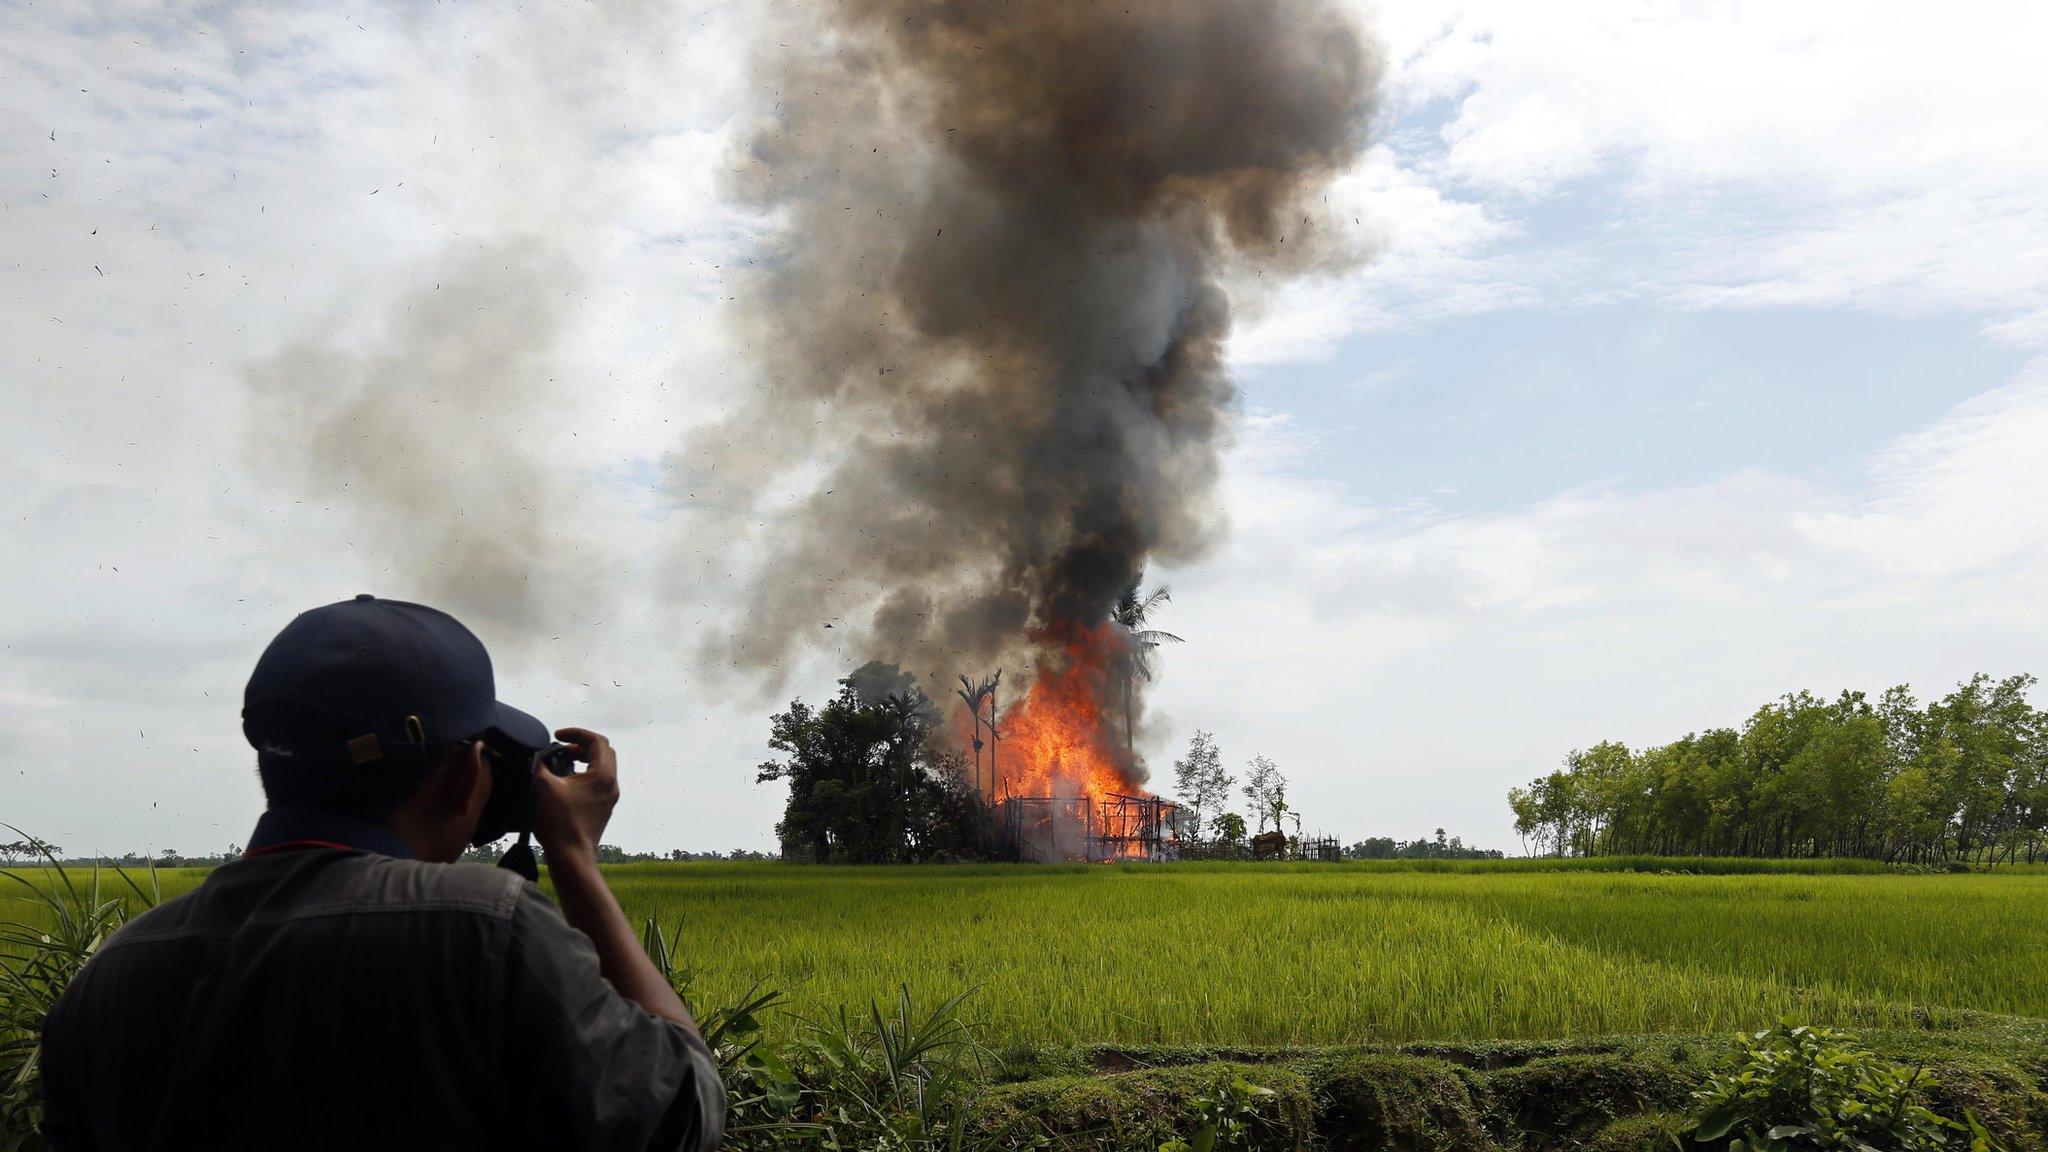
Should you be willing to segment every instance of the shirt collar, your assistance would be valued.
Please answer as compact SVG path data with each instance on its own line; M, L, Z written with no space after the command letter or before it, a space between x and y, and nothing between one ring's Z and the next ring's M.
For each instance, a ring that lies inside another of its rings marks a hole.
M402 838L385 826L345 815L308 807L280 807L264 811L251 835L248 850L273 847L295 841L322 841L400 859L410 859L412 854Z

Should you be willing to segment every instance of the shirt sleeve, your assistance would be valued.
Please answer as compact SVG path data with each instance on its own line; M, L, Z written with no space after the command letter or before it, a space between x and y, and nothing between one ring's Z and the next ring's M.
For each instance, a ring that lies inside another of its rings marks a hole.
M68 1042L71 1024L67 1017L65 1000L61 997L41 1025L37 1058L40 1070L40 1087L44 1111L41 1133L47 1146L55 1152L90 1152L93 1146L79 1107L69 1057Z
M709 1152L722 1138L726 1095L714 1059L699 1039L671 1021L657 1017L619 995L601 975L595 948L532 884L526 884L513 917L506 955L507 1039L505 1082L515 1125L532 1148L571 1148L625 1152Z

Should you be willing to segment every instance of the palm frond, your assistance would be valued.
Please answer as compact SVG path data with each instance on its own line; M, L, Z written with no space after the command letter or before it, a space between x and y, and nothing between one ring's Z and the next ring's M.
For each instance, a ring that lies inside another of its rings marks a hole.
M1139 615L1141 620L1161 605L1171 602L1171 591L1169 585L1162 584L1155 587L1141 602Z

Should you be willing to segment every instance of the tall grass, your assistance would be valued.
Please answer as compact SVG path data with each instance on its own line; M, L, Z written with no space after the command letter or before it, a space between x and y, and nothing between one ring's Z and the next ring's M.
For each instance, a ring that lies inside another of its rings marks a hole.
M727 999L762 978L785 990L799 1013L886 996L903 980L932 993L977 986L995 1041L1249 1044L1531 1038L1623 1032L1709 1032L1763 1027L1785 1016L1853 1026L1904 1026L1960 1008L2048 1017L2048 877L2032 874L1934 876L1779 874L1717 876L1311 866L1271 869L1238 866L888 869L822 869L767 865L632 865L609 872L629 912L683 922L682 949L705 993Z
M2026 869L1967 875L1837 874L1842 862L1658 861L1639 871L1556 861L1375 862L1352 865L1004 866L850 869L768 864L627 864L606 870L630 916L681 926L677 957L706 1003L739 1003L757 982L785 991L793 1011L817 1019L847 1004L888 1003L906 981L922 999L973 988L990 1043L1079 1042L1253 1044L1541 1038L1621 1032L1708 1032L1762 1028L1789 1014L1817 1023L1861 1028L1916 1025L1961 1008L2048 1018L2048 873ZM194 886L204 873L172 869L161 876L166 895Z
M41 1147L40 1032L42 1021L80 967L135 909L155 904L162 896L153 881L147 888L119 868L111 871L123 883L109 887L98 867L79 874L57 862L40 842L31 841L45 856L46 867L29 871L0 870L0 1005L0 1152Z

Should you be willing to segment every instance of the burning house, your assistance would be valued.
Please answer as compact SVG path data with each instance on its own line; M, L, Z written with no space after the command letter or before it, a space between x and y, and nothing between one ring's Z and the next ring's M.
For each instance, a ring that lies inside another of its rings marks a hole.
M1129 674L1129 640L1108 623L1073 630L1046 648L1025 704L992 726L992 749L1008 761L996 759L990 796L999 815L1002 843L1017 858L1039 860L1164 860L1177 856L1177 806L1142 790L1145 771L1119 733L1108 703L1118 699L1115 680Z

